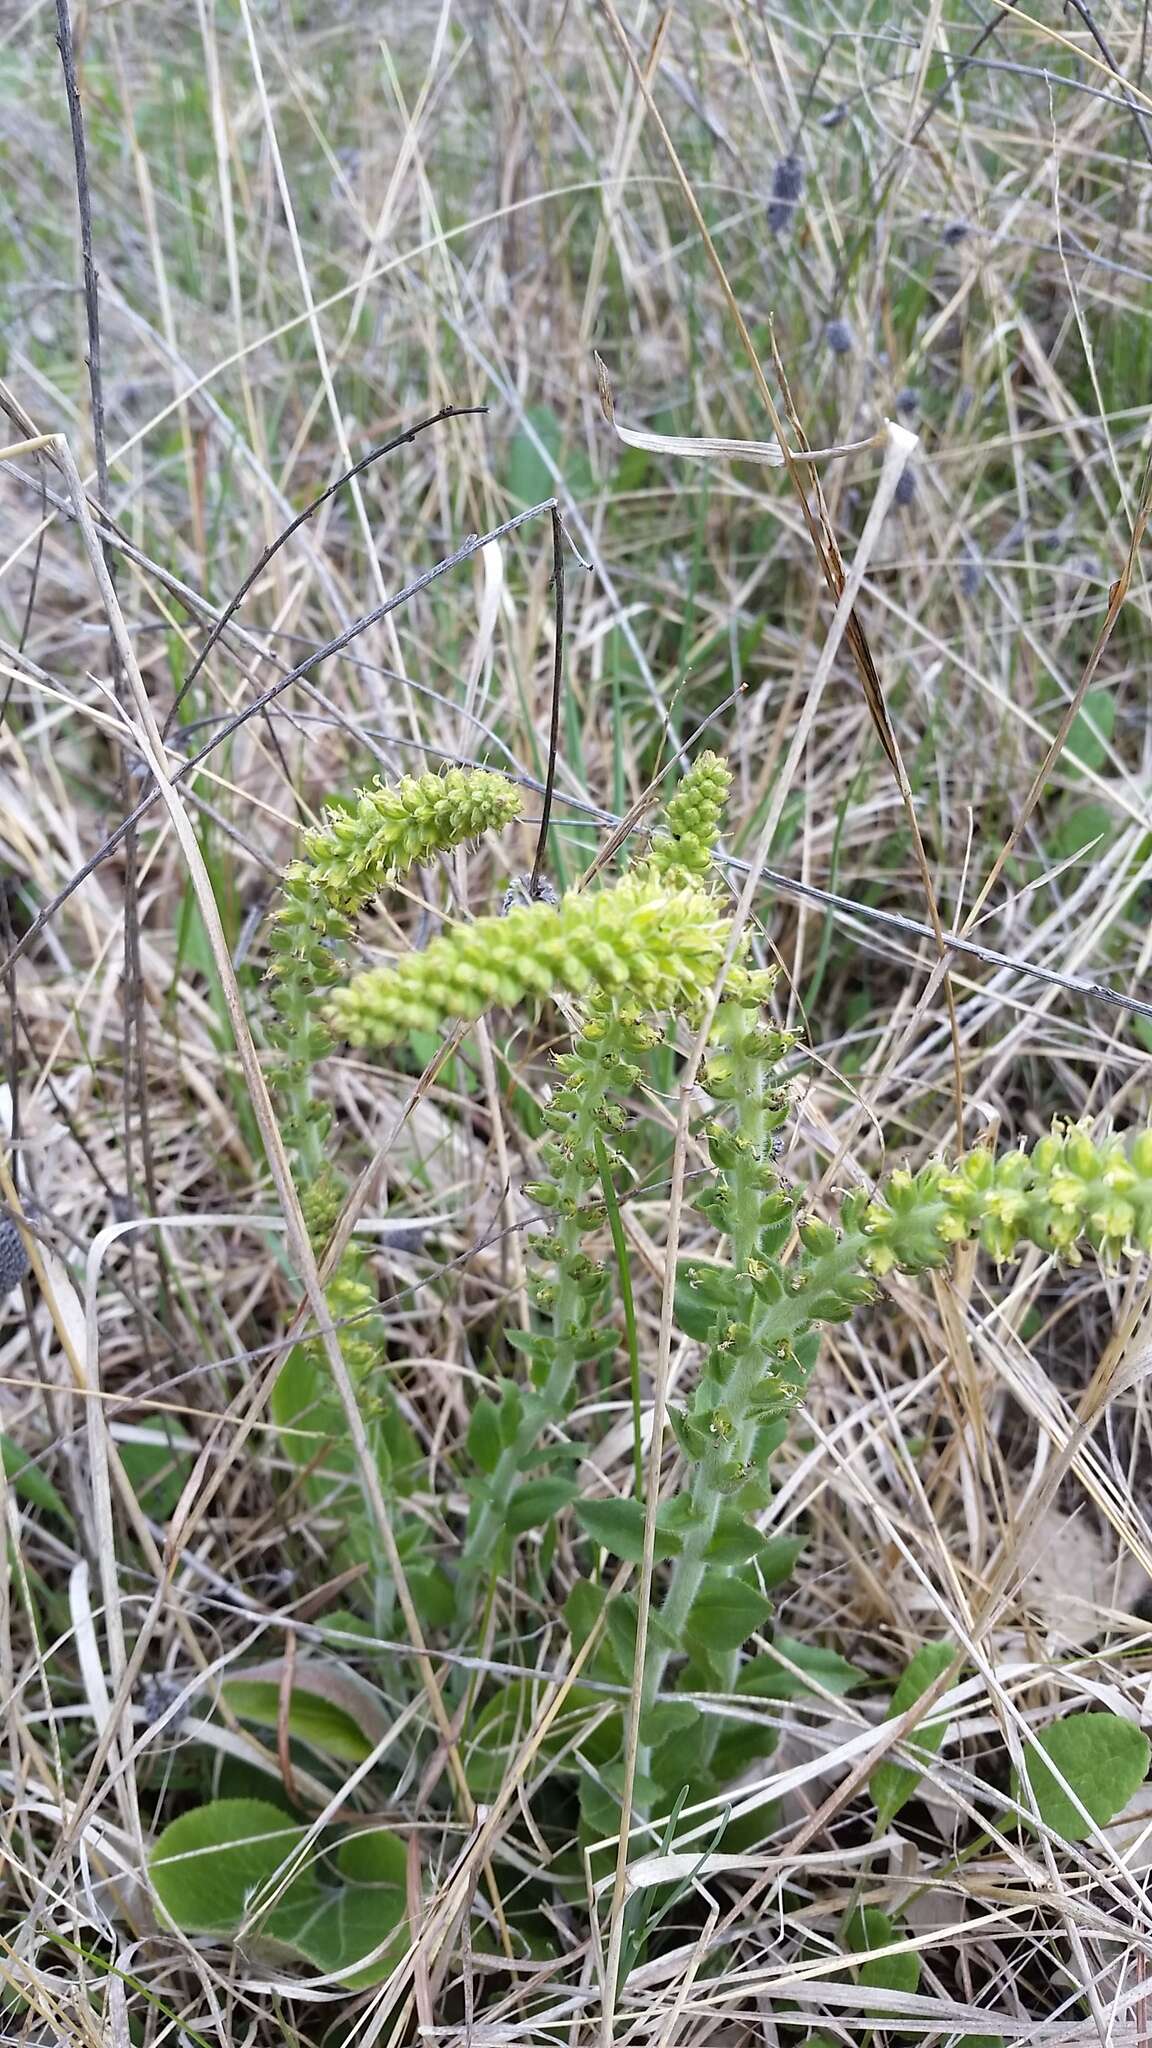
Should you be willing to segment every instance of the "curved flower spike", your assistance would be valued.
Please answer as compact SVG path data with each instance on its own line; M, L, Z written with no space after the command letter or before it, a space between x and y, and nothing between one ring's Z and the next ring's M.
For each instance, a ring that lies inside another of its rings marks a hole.
M455 768L386 785L378 781L358 794L349 809L328 809L323 824L305 836L302 856L285 871L283 898L272 927L273 972L282 978L302 973L315 986L332 980L331 944L350 935L351 921L388 880L410 867L479 837L484 831L506 825L520 813L520 794L514 786L490 772Z
M387 1046L416 1029L439 1030L451 1019L475 1019L494 1006L510 1007L527 997L545 998L555 994L624 993L636 1009L683 1011L701 1001L722 961L731 925L708 896L650 879L626 880L612 890L565 896L555 908L537 903L450 929L422 951L406 955L393 967L368 971L331 995L325 1012L332 1029L356 1045Z

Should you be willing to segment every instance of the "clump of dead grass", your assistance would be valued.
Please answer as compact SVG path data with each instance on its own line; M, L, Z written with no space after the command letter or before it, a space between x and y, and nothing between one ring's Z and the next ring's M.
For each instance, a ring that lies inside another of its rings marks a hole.
M1147 593L1137 560L1089 693L1036 789L1050 739L1081 686L1142 502L1148 411L1146 158L1139 126L1084 14L1057 29L1006 19L966 67L967 34L935 19L811 24L769 9L676 8L653 49L632 45L761 356L770 361L769 316L801 428L813 447L868 440L893 413L921 434L915 496L887 515L857 600L901 771L843 652L831 667L803 747L782 779L828 629L830 603L801 506L778 470L620 454L600 416L591 357L601 347L628 413L656 430L762 440L770 429L642 90L599 14L532 7L384 24L355 5L317 28L248 10L171 9L160 49L147 22L111 9L77 21L100 274L109 502L102 508L143 699L116 702L107 603L49 455L20 455L0 469L0 787L8 944L8 1194L36 1207L39 1270L5 1314L0 1416L57 1491L59 1511L8 1491L12 1545L0 1612L7 2019L13 2039L320 2039L342 1994L302 1996L222 1947L157 1934L140 1881L150 1834L190 1786L242 1762L275 1783L282 1761L227 1715L209 1716L215 1680L238 1663L313 1642L348 1590L329 1567L336 1519L309 1506L267 1423L264 1395L301 1300L251 1074L262 1050L261 921L302 822L374 769L483 758L539 787L551 680L549 550L544 529L526 525L354 641L241 724L139 824L131 891L122 846L43 919L122 818L117 764L147 793L143 700L162 727L209 623L263 548L363 448L445 402L490 408L450 424L336 496L278 553L213 651L168 736L171 766L280 677L477 531L557 495L574 542L552 866L571 880L687 734L715 715L737 777L733 854L747 855L777 808L761 942L781 963L813 1055L788 1167L816 1189L916 1157L948 1135L958 1064L968 1133L1037 1134L1055 1109L1127 1120L1146 1108L1148 1025L1066 985L1089 977L1138 994L1146 982L1148 881ZM897 2014L909 2035L1109 2029L1137 2037L1148 1935L1143 1816L1061 1856L1006 1840L973 1866L951 1866L1017 1729L1072 1702L1143 1714L1149 1674L1145 1288L1091 1269L1056 1287L1037 1257L1009 1285L969 1262L933 1292L903 1287L830 1344L773 1518L811 1533L780 1625L856 1659L876 1686L862 1702L783 1712L782 1744L762 1782L775 1803L747 1864L699 1868L664 1945L618 1991L618 2035L661 2043L765 2035L782 2026L846 2037ZM375 1231L394 1378L429 1461L427 1507L464 1427L483 1334L519 1312L515 1184L532 1167L523 1100L543 1085L545 1047L525 1036L464 1055L410 1107L412 1075L335 1059L326 1074L346 1144L375 1164ZM481 1886L467 1939L443 1902L470 1898L479 1868L463 1818L427 1810L417 1769L400 1770L389 1816L409 1833L424 1930L402 1998L362 2002L356 2037L594 2038L605 2016L608 1896L590 1913L550 1905L556 1957L501 1962L499 1924ZM0 29L6 441L62 432L89 463L88 394L62 84L38 13ZM867 1840L852 1770L895 1673L924 1638L950 1635L968 1654L950 1734L908 1827ZM870 1989L844 1970L835 1931L850 1900L898 1907L921 1887L916 1995ZM562 1669L563 1634L523 1586L472 1650L495 1667L515 1637L542 1680ZM826 526L850 568L879 473L879 453L822 469ZM641 1341L653 1348L658 1316L665 1191L628 1211ZM1015 834L972 935L986 954L956 954L949 1019L931 922L958 931ZM511 1804L499 1830L503 1864L528 1876L542 1866L527 1799ZM370 936L384 945L427 932L446 904L401 901ZM1139 24L1114 6L1095 21L1136 92ZM453 875L453 907L489 904L506 877L485 856ZM394 1645L340 1641L409 1712ZM802 135L805 174L784 237L779 177Z

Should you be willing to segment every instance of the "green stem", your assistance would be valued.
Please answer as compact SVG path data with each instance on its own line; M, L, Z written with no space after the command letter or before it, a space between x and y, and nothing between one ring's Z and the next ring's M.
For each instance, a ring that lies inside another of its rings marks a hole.
M777 1072L779 1061L790 1041L781 1034L763 1032L757 1023L758 1005L733 999L720 1006L712 1039L722 1048L724 1090L738 1104L738 1142L725 1175L729 1243L734 1270L746 1275L756 1256L762 1228L766 1163L771 1161L771 1133L780 1120L781 1100ZM705 1571L704 1552L714 1531L724 1496L715 1467L718 1459L707 1456L694 1472L691 1500L695 1513L687 1546L674 1569L660 1617L678 1642ZM725 1405L731 1415L734 1438L717 1454L730 1460L733 1451L742 1462L750 1456L755 1429L742 1419L763 1376L763 1356L755 1347L756 1330L753 1325L753 1344L724 1389ZM651 1705L661 1684L669 1653L650 1648L644 1686L644 1705ZM716 1737L712 1727L704 1731L709 1753Z
M605 1274L582 1248L587 1231L602 1224L607 1211L598 1184L614 1163L604 1134L619 1129L625 1118L616 1097L640 1077L632 1057L658 1040L658 1032L629 1013L593 1005L570 1052L557 1062L565 1078L545 1116L553 1135L541 1149L555 1179L525 1188L547 1209L551 1231L536 1243L552 1272L537 1288L537 1297L552 1319L551 1346L542 1383L527 1393L510 1441L502 1447L494 1470L485 1478L460 1560L458 1581L460 1610L466 1614L477 1575L490 1567L493 1548L502 1535L507 1502L537 1450L543 1432L566 1421L578 1368L598 1345L591 1329Z
M493 1548L503 1531L502 1512L546 1429L564 1422L570 1406L572 1385L582 1356L578 1344L559 1341L543 1386L527 1395L518 1427L512 1441L503 1447L495 1467L485 1481L484 1494L465 1542L458 1569L458 1605L466 1615L476 1578L490 1568ZM557 1284L556 1302L557 1322L560 1314L579 1305L579 1295L572 1282Z
M828 1297L861 1274L867 1238L860 1230L846 1234L830 1251L814 1257L802 1255L780 1300L758 1303L751 1325L751 1337L722 1391L732 1430L707 1451L693 1470L690 1494L693 1511L682 1551L673 1564L660 1616L664 1631L673 1642L681 1642L691 1609L708 1567L704 1554L727 1496L722 1476L734 1459L743 1464L751 1461L759 1423L750 1412L771 1362L782 1347L791 1352L812 1323L812 1302ZM662 1647L654 1653L647 1688L650 1699L659 1692L672 1651ZM739 1653L731 1664L734 1677Z
M611 1177L609 1158L602 1138L597 1131L594 1143L601 1189L605 1203L619 1282L625 1329L633 1419L633 1454L635 1495L640 1502L644 1497L644 1474L641 1383L637 1323L627 1246L619 1204Z

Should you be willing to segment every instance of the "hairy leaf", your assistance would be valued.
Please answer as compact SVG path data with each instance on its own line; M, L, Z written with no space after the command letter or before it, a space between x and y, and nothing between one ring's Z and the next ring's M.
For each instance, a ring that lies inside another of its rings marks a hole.
M640 1563L644 1553L645 1507L641 1501L622 1499L577 1502L575 1511L577 1520L598 1545L626 1561ZM663 1517L657 1517L655 1558L659 1561L678 1555L682 1547L679 1535L662 1524Z
M772 1602L759 1588L735 1573L718 1573L713 1579L706 1579L696 1596L687 1619L685 1634L688 1643L705 1651L731 1651L739 1648L747 1638L761 1627L772 1611Z
M504 1516L506 1530L514 1535L542 1525L550 1520L573 1500L577 1490L575 1484L562 1479L543 1478L527 1482L514 1490L507 1504Z

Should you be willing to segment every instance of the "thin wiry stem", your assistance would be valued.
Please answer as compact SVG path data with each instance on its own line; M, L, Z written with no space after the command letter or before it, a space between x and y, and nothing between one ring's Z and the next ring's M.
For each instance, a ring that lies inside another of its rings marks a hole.
M255 582L295 532L341 489L386 456L410 445L426 430L447 420L486 414L487 406L458 407L448 403L434 414L426 416L386 442L374 446L309 502L265 548L228 603L213 623L204 644L178 691L163 728L166 739L183 703L209 655Z

